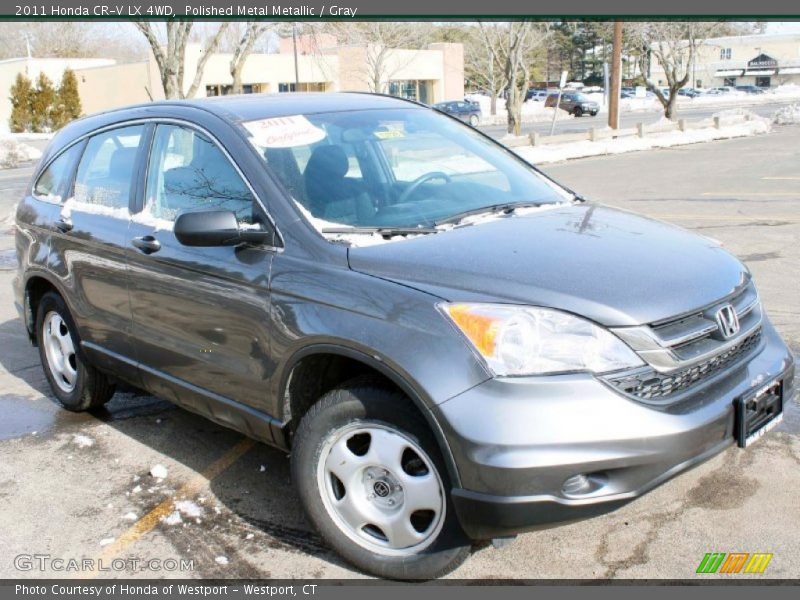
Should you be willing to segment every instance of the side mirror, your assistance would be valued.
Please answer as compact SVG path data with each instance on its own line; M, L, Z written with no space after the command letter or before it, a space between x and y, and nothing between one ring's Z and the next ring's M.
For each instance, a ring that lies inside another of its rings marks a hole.
M273 232L271 227L258 224L244 228L238 223L234 211L213 211L191 212L179 215L174 224L174 235L182 245L200 247L225 246L232 246L244 243L255 244L273 244Z

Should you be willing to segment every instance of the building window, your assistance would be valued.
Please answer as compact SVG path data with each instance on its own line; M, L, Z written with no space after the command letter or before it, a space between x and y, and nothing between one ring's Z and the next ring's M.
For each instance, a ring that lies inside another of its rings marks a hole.
M720 51L720 60L730 60L732 55L732 53L731 48L721 48Z
M703 87L702 82L702 80L698 79L695 82L695 87L697 88L701 88Z
M736 78L734 77L725 77L724 80L723 85L726 86L734 87L736 84Z

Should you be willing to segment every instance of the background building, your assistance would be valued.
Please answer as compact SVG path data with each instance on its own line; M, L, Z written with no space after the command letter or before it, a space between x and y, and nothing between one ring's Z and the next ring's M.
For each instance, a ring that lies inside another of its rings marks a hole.
M335 91L375 91L375 82L379 81L380 91L428 103L464 98L464 60L463 45L454 43L433 43L422 49L388 49L364 46L337 46L332 36L298 36L297 68L291 39L281 41L279 53L253 53L247 59L242 72L243 93L276 93L294 91L330 92ZM117 64L111 59L47 59L25 58L0 61L0 131L7 130L11 109L9 91L18 73L22 73L34 80L43 70L55 84L59 82L65 68L71 68L77 76L83 112L89 114L125 105L164 98L158 67L152 55L146 61ZM232 54L216 53L206 63L197 97L229 94L233 85L229 66ZM200 44L189 44L186 51L184 89L188 91L202 52ZM380 69L374 67L378 54Z
M800 34L764 34L723 37L710 39L698 50L687 86L708 88L721 86L754 85L765 88L775 87L786 84L800 84ZM651 79L661 85L666 85L667 79L655 60L651 63Z

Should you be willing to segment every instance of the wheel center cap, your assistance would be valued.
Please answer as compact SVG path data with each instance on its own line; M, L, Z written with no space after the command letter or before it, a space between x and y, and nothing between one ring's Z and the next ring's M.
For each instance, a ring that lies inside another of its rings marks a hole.
M382 498L388 497L391 492L391 488L385 481L379 480L374 483L373 488L374 493L379 497Z

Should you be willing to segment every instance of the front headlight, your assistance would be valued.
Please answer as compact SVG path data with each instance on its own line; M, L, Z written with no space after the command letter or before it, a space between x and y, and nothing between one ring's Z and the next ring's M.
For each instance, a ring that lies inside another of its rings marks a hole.
M442 310L465 336L478 353L485 359L488 366L495 375L538 375L574 371L588 371L599 373L640 366L644 363L628 346L610 332L588 321L560 311L535 307L495 304L447 303L439 306Z

